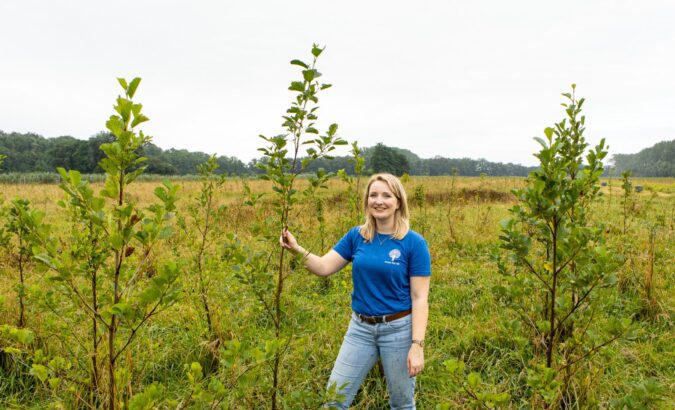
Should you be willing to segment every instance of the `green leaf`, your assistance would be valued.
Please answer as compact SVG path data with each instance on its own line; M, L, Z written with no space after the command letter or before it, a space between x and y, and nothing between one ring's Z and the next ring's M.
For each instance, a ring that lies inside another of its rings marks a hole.
M221 395L225 394L227 390L221 381L214 377L210 380L209 386L209 390L216 394Z
M131 399L129 403L129 410L150 410L155 408L155 404L162 399L163 393L163 386L157 382L154 382L149 386L141 393L134 395Z
M202 366L197 362L192 362L190 365L189 369L187 372L188 379L189 379L191 383L193 383L202 379L203 374L202 370Z
M542 147L542 150L547 150L549 149L549 145L543 138L537 137L532 138ZM536 153L535 155L537 155Z
M300 60L296 59L295 59L291 61L290 64L300 66L306 69L310 68L309 67L308 65Z
M443 363L447 371L452 375L454 375L463 374L465 366L465 364L463 361L459 361L454 359L449 359L443 362Z
M34 335L32 331L28 329L17 329L13 334L16 340L20 343L24 344L28 344L32 342L34 338Z
M545 128L544 132L547 138L550 140L552 139L552 136L554 132L554 129L550 127L546 127L548 128Z
M134 116L138 116L139 115L142 108L142 104L137 104L139 103L131 105L133 106L131 110Z
M133 121L131 125L131 127L134 127L144 122L149 121L149 118L142 114L138 114L140 115L135 116Z
M140 300L143 305L148 305L157 301L161 296L161 290L155 286L149 286L140 296Z
M127 90L127 95L128 93L129 98L133 98L139 84L140 84L141 78L137 77L131 81Z
M174 231L173 232L173 228L169 226L164 226L166 227L162 227L158 236L158 239L166 239L172 236Z
M537 329L543 334L550 332L550 322L545 320L538 320L536 323Z
M32 364L30 372L31 375L38 378L41 382L45 382L48 376L48 370L45 366L38 364Z
M129 304L125 303L118 303L113 305L110 309L111 313L116 315L125 316L131 312L131 307Z
M112 244L113 248L117 250L121 250L124 240L123 236L119 233L114 233L114 234L110 236L110 243Z
M111 116L107 122L106 124L106 128L111 131L114 135L119 137L121 134L123 130L123 125L121 122L120 118L116 116ZM102 144L101 149L104 149L104 146Z
M60 380L61 379L57 377L53 377L48 380L48 383L51 389L54 390L58 387Z
M320 48L315 44L313 47L311 52L314 57L319 57L325 48Z
M475 389L476 388L482 383L482 380L480 374L476 372L471 372L467 377L468 385Z
M305 81L309 82L313 81L316 76L317 72L317 71L313 69L308 69L310 70L303 70L303 77L305 80Z
M305 83L297 81L293 81L289 87L288 89L292 91L304 92L305 90Z

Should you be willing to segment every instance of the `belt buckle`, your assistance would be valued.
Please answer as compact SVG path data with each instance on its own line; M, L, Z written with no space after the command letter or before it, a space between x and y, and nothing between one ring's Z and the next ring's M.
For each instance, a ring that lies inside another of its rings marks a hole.
M358 313L357 315L361 321L369 324L374 325L378 323L378 317L374 317L368 316Z

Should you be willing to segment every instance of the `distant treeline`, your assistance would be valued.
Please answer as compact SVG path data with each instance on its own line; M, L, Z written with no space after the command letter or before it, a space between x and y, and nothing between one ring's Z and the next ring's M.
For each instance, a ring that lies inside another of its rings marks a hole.
M76 170L86 174L102 173L98 164L104 154L99 148L101 144L112 141L112 134L102 132L86 140L65 136L54 138L45 138L37 134L5 133L0 130L0 155L6 156L0 172L15 173L54 172L57 167ZM436 157L432 158L421 158L408 150L377 144L376 146L363 149L367 172L389 172L399 175L403 174L437 176L444 175L477 176L483 174L490 176L525 176L535 168L509 163L496 163L481 159ZM635 176L675 176L674 159L675 141L668 141L632 155L619 154L614 156L616 167L615 176L620 170L632 169ZM206 162L210 155L206 153L172 149L164 150L151 143L143 147L140 154L148 158L146 173L162 175L186 175L195 174L197 165ZM245 163L235 157L219 156L217 160L219 167L217 172L232 175L253 175L261 172L257 165L260 160L255 159ZM344 168L347 173L353 174L353 165L348 156L338 156L331 160L320 160L313 163L307 171L312 172L320 167L332 173Z
M88 174L103 172L98 165L104 154L99 148L102 143L110 142L113 138L111 134L102 132L86 140L77 139L70 136L46 138L36 134L6 133L0 131L0 154L7 155L1 172L14 173L53 172L58 166ZM423 160L411 151L379 145L363 149L367 172L389 172L399 175L406 173L413 175L448 175L477 176L483 173L492 176L500 175L519 176L526 176L532 168L514 164L493 163L483 159L476 160L467 158L458 159L438 157ZM182 175L195 174L197 165L205 162L210 157L207 153L173 149L164 150L151 143L143 147L141 154L148 157L146 173L164 175ZM219 165L218 173L226 173L230 175L249 175L261 173L257 165L260 159L254 159L246 164L235 157L220 156L216 158ZM353 174L353 165L348 156L339 156L332 159L315 161L307 171L312 172L320 167L332 173L344 168L347 173Z
M99 149L101 144L111 142L114 138L110 133L102 132L86 140L82 140L69 136L63 136L55 138L45 138L36 134L5 133L0 130L0 153L7 157L4 161L2 172L54 172L57 167L79 171L86 174L103 173L98 164L105 154ZM140 154L148 158L145 164L147 168L147 173L163 175L183 175L196 173L196 166L207 161L210 155L204 153L172 149L164 150L151 143L143 147ZM220 167L219 173L242 174L249 173L249 167L237 158L221 156L216 159Z
M666 141L660 142L649 148L644 149L635 154L615 154L613 157L614 166L611 172L614 176L619 176L623 171L631 170L634 176L651 177L675 177L675 140Z

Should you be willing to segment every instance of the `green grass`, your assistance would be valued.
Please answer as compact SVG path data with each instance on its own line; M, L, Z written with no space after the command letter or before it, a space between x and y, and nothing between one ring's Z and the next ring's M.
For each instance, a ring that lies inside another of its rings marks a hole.
M441 402L451 403L452 408L470 408L465 394L449 380L443 362L451 358L464 360L468 371L480 372L487 390L510 392L512 408L530 408L525 373L536 350L530 337L511 310L499 303L492 289L500 279L490 254L499 250L499 221L507 216L513 197L474 192L507 192L522 180L457 178L456 195L450 195L451 178L412 178L405 186L412 195L416 184L424 184L428 199L424 208L412 207L412 228L424 232L434 257L425 369L418 379L418 409L432 409ZM672 330L675 295L673 198L675 180L639 181L662 195L653 196L649 192L637 195L640 210L632 213L627 236L622 235L621 188L614 187L610 208L607 196L594 210L594 219L607 225L606 238L612 248L627 255L619 274L623 290L602 291L607 310L598 313L600 322L614 315L634 319L634 337L618 341L595 356L583 372L588 390L583 407L609 408L612 400L626 396L648 378L663 387L666 396L657 409L675 401L675 342ZM268 362L247 368L245 358L234 369L225 366L223 345L214 352L196 293L196 277L186 263L189 253L180 235L155 254L154 260L178 259L183 261L183 296L178 304L160 315L138 335L139 341L120 361L132 376L124 388L134 395L156 380L166 389L158 408L166 408L188 396L190 388L184 367L197 360L204 368L213 363L210 376L235 385L223 402L234 408L266 408L270 383ZM290 273L283 302L286 319L286 336L292 339L282 363L282 396L298 391L322 393L349 320L351 284L349 268L331 277L328 284L299 267ZM250 288L235 278L233 266L219 258L225 233L236 231L243 242L254 248L273 253L278 250L276 241L254 240L250 230L255 222L268 231L274 214L267 198L263 198L258 213L241 205L242 183L231 179L219 199L229 210L215 226L219 234L212 250L216 263L209 293L215 315L217 333L224 341L237 340L249 347L264 348L263 341L273 336L274 327ZM40 304L43 292L51 287L45 275L32 265L28 282L38 291L29 294L29 325L39 337L27 350L42 348L49 354L64 356L74 364L69 376L82 377L87 374L86 349L77 347L78 340L87 340L87 321L78 319L61 297L61 314L50 312ZM0 367L0 408L40 408L56 398L28 372L28 367L9 362ZM13 324L16 318L15 272L11 262L4 253L0 254L0 323ZM346 221L340 194L346 187L332 180L328 191L321 194L330 201L326 209L328 227L325 242L330 246L342 236ZM654 281L658 310L648 312L642 287L647 261L649 224L654 222L662 215L655 246ZM356 409L386 409L386 388L377 369L369 377L355 403ZM309 203L299 203L291 219L300 242L316 249L320 241ZM63 225L59 209L49 202L60 196L57 189L41 200L45 187L36 185L4 191L21 196L23 192L46 210L50 222ZM180 192L179 213L196 194L197 184L186 180ZM75 402L71 392L64 388L56 392L67 408ZM148 200L146 182L131 193L140 203ZM251 180L255 192L267 191L266 184ZM234 383L237 374L246 369L245 375Z

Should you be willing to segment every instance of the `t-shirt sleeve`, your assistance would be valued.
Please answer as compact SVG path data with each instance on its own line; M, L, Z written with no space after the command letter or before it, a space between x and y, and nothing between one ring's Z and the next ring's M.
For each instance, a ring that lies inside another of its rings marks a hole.
M427 243L422 237L415 241L411 251L409 267L409 276L431 276L431 257Z
M354 252L354 234L358 234L358 226L357 228L353 228L348 231L333 248L339 255L347 261L352 261L352 257Z

